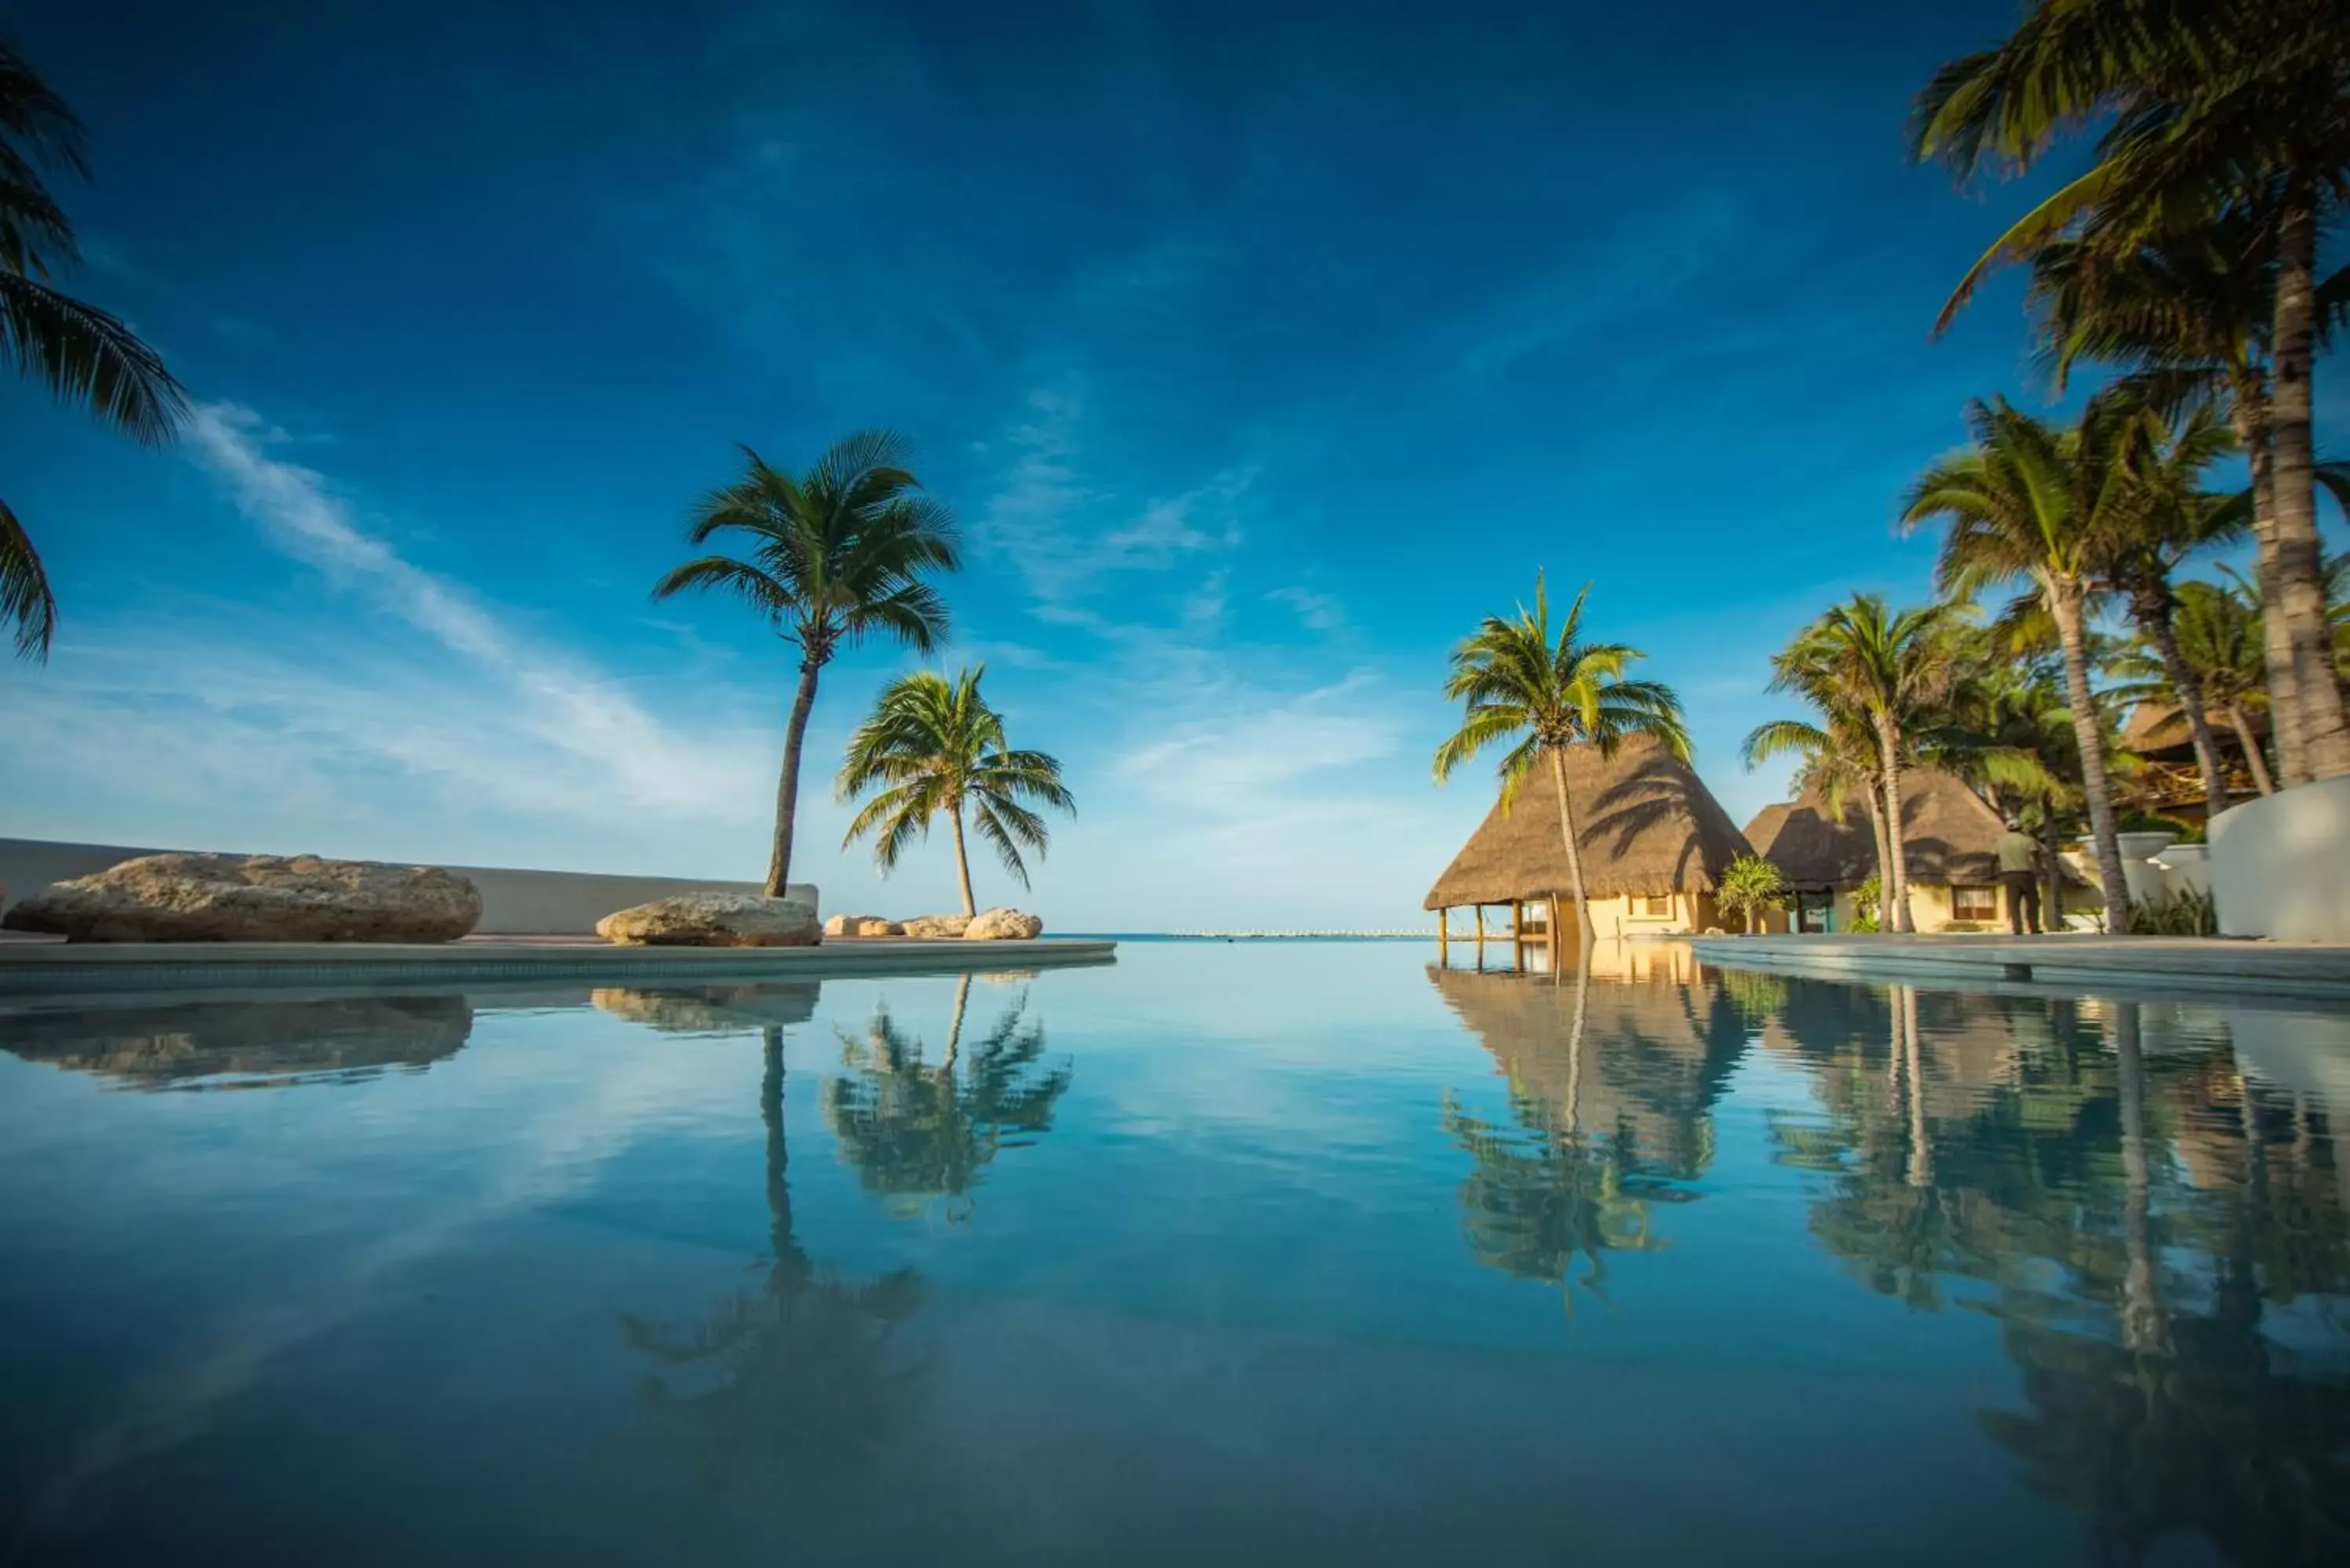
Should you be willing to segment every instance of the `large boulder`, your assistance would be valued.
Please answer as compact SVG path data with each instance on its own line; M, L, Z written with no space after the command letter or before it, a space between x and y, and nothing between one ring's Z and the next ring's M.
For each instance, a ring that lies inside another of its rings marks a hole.
M442 868L316 857L163 853L128 860L99 874L55 884L8 909L0 925L9 929L62 935L74 941L161 942L201 941L444 942L465 936L482 918L481 895L470 881Z
M825 933L813 907L795 900L768 898L754 894L706 890L669 897L607 915L597 923L596 932L612 943L622 945L673 945L723 947L789 947L819 945Z
M997 908L987 910L973 918L963 933L965 940L1027 940L1039 936L1043 929L1041 919L1011 908Z
M827 937L872 938L903 935L903 929L898 924L881 917L868 915L843 914L832 917L824 922L824 932Z
M910 919L901 923L902 934L910 938L936 940L942 939L962 939L973 917L957 914L920 916Z

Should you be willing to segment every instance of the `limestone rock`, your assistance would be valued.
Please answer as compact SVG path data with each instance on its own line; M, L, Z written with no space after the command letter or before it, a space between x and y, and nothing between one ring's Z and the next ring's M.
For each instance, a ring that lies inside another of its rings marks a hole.
M844 914L829 918L824 924L825 935L832 937L873 938L904 935L903 929L897 923L881 917L868 915Z
M781 947L818 945L824 933L813 907L794 900L767 898L755 894L708 891L672 896L614 912L597 922L597 933L614 944L729 947Z
M972 919L963 934L966 940L1024 940L1036 938L1043 929L1041 919L1010 908L998 908L984 911Z
M962 938L973 917L956 914L916 916L902 922L902 933L908 937L932 940Z
M465 936L482 918L482 898L471 881L443 869L314 857L163 854L130 859L95 875L53 885L9 909L0 925L11 929L62 935L74 941L278 941L443 942Z

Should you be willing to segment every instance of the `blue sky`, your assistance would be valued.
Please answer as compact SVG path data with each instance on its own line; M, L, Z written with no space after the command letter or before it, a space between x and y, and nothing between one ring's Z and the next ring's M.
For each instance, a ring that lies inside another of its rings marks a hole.
M860 425L901 429L969 535L950 662L980 658L1019 742L1060 754L1082 804L1025 898L1061 929L1403 923L1492 796L1484 777L1430 784L1446 647L1546 571L1685 696L1705 777L1742 822L1783 782L1738 764L1738 737L1771 714L1765 659L1803 619L1855 587L1921 596L1931 546L1892 534L1900 483L1958 437L1964 400L1998 389L2037 398L2012 285L1993 289L1942 342L1926 335L1943 292L2022 194L1964 195L1899 155L1905 103L1935 62L1999 34L2008 3L1581 5L1124 4L188 5L41 2L0 17L89 123L97 182L66 192L89 254L75 286L148 334L203 407L174 450L139 452L20 386L0 397L5 493L44 548L65 616L51 664L1 672L0 832L116 841L713 876L758 875L792 659L731 604L648 601L697 493L730 476L736 441L793 465ZM813 730L801 863L834 908L951 905L942 839L883 884L840 835L826 766L879 683L910 661L877 647L829 670ZM1017 892L980 867L983 901Z

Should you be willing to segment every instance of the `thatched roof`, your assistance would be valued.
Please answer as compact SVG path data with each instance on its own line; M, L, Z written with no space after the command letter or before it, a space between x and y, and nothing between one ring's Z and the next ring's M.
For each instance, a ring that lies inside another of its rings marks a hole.
M2142 701L2132 708L2124 724L2120 739L2123 748L2147 757L2188 759L2192 756L2192 741L2181 709L2175 704ZM2263 736L2269 732L2264 711L2247 711L2248 725L2256 736ZM2211 712L2209 717L2213 729L2235 740L2232 725L2225 712Z
M1587 893L1594 898L1711 890L1731 861L1750 851L1746 841L1694 772L1655 742L1643 737L1626 741L1609 760L1586 744L1565 752L1565 770L1576 818ZM1572 881L1560 833L1557 792L1547 761L1537 766L1506 815L1498 803L1429 893L1423 907L1430 909L1544 898L1571 890Z
M1904 839L1909 878L1917 883L1987 884L1997 879L1996 842L2005 829L1998 815L1957 777L1938 769L1914 768L1902 774ZM1808 790L1796 802L1766 807L1749 826L1748 835L1759 853L1775 864L1790 884L1803 888L1854 888L1877 872L1872 824L1859 797L1847 799L1841 822L1831 816L1822 797Z

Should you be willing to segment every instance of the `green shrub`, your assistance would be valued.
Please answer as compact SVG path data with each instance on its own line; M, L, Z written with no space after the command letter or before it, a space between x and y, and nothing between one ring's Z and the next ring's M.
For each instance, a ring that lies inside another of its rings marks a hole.
M2183 888L2158 900L2130 901L2126 927L2132 934L2195 936L2217 936L2216 903L2210 895Z
M1880 876L1873 874L1856 889L1854 896L1854 912L1849 927L1850 931L1860 933L1877 932L1880 929L1880 907L1883 899Z

